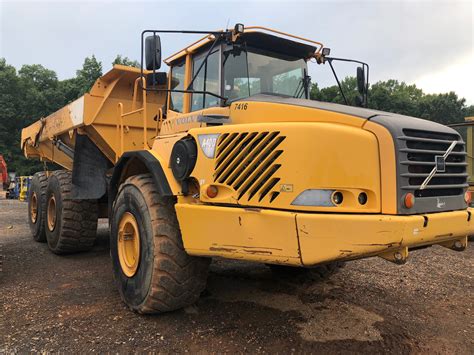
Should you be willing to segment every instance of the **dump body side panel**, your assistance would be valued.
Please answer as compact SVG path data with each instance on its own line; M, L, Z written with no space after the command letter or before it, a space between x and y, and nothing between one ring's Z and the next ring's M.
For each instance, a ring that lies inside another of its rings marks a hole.
M38 157L45 160L52 161L72 170L72 158L64 155L53 143L58 139L73 151L75 143L75 136L79 129L81 134L86 134L111 162L115 163L123 152L151 147L153 138L157 133L158 110L164 105L166 98L166 92L143 92L138 85L140 69L117 65L113 69L97 80L90 92L45 118L43 118L22 130L21 145L27 157ZM146 100L146 107L142 104ZM147 128L144 133L145 123Z

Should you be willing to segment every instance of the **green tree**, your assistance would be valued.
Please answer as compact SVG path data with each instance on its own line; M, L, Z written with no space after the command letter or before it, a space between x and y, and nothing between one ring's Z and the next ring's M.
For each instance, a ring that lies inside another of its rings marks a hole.
M474 115L474 105L469 105L471 106L467 106L464 110L464 116L467 117L473 117Z
M419 116L419 103L424 94L422 90L416 87L416 85L407 85L406 83L395 80L379 81L370 87L368 103L370 108L379 110L413 116Z
M64 103L64 97L62 92L59 87L59 82L55 72L46 68L41 65L25 65L18 71L18 76L20 80L22 88L21 94L23 102L28 102L28 105L22 105L23 110L22 115L32 121L41 117L46 116L62 107Z
M346 104L337 84L332 86L320 89L317 84L313 84L310 91L310 98L314 100L337 103L342 104ZM347 77L341 81L341 87L343 91L349 105L355 105L356 97L360 95L357 90L357 82L355 77Z
M32 122L38 116L34 106L45 103L43 100L33 95L34 93L28 85L34 82L36 86L45 88L46 91L53 85L54 79L50 72L44 71L42 67L23 66L22 76L18 76L14 67L6 63L5 59L0 57L0 152L4 157L8 165L9 171L21 174L29 174L40 169L40 165L38 161L25 159L21 151L20 144L21 129ZM31 77L26 81L25 76L31 73Z
M419 106L418 117L430 120L444 124L450 124L458 122L462 122L466 114L465 98L459 99L457 95L453 92L442 94L430 94L422 97L419 102Z
M77 70L76 74L77 76L77 83L79 91L79 96L80 96L89 91L92 87L95 82L102 74L102 66L101 62L97 61L97 60L93 54L92 57L86 57L84 61L82 69Z
M129 59L129 58L125 56L117 55L113 62L112 61L112 65L118 64L128 66L140 68L140 64L138 61Z

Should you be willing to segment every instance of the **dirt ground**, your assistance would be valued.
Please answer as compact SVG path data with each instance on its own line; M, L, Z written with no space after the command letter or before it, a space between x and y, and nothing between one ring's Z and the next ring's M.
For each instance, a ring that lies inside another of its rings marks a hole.
M144 351L183 352L299 352L350 353L357 352L436 353L474 354L474 282L473 265L474 247L460 254L437 246L412 253L408 265L398 266L377 258L351 262L329 281L310 285L276 279L267 267L257 264L228 261L213 261L207 288L197 304L182 310L158 316L142 316L129 311L121 301L113 281L108 245L107 221L100 224L98 242L91 252L64 257L52 255L45 244L35 243L30 236L27 223L27 203L0 199L0 241L3 257L3 271L0 275L0 352L61 351L65 352Z

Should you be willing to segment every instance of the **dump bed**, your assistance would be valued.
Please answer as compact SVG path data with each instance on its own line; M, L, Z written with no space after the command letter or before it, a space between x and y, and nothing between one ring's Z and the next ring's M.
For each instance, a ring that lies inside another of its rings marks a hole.
M78 134L87 135L111 163L115 163L123 152L141 149L149 143L156 134L159 110L165 103L166 95L164 91L145 91L140 89L140 82L146 85L144 78L140 79L140 69L116 64L112 69L96 81L90 92L48 116L39 120L22 130L21 139L21 145L26 157L38 157L42 160L54 162L68 169L72 169L75 143ZM145 100L148 105L142 105Z

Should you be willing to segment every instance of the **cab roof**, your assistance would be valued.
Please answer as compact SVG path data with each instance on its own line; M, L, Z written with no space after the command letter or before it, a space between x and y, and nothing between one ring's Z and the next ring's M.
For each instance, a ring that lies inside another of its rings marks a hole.
M311 40L264 27L254 26L245 28L244 32L236 36L233 35L233 41L245 41L250 46L257 47L262 49L269 50L285 55L307 59L313 57L320 52L323 47L322 43ZM197 52L215 40L215 36L210 34L191 44L187 47L167 58L163 61L168 65L172 65L188 54ZM290 37L291 39L283 37Z

